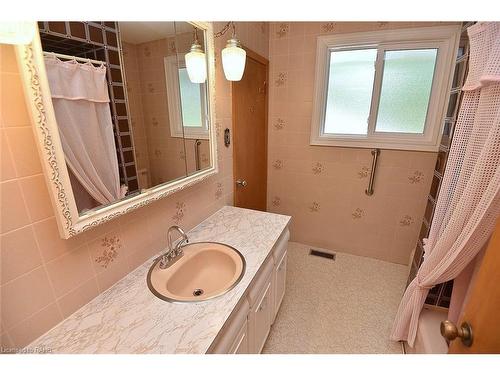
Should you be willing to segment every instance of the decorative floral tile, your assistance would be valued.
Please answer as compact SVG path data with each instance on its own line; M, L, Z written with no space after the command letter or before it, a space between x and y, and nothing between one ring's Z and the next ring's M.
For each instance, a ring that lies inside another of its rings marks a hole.
M282 130L285 126L285 121L283 119L279 118L278 118L274 124L275 129L278 130Z
M98 256L95 260L101 267L105 268L118 257L118 249L122 246L119 239L116 235L111 237L105 237L102 241L101 247L104 247L102 255Z
M313 201L311 205L312 206L309 206L310 213L311 212L319 212L321 207L319 203L315 201Z
M414 172L413 176L408 177L410 184L417 184L423 181L424 176L423 172L417 170L417 171Z
M176 212L172 217L172 218L177 225L183 220L185 214L186 206L184 202L177 202L176 205Z
M222 183L218 182L216 186L215 197L216 199L220 199L222 197L223 191Z
M149 47L150 46L145 46L143 49L143 55L146 57L150 57L151 55L151 51Z
M176 53L176 48L175 41L170 41L168 45L169 47L169 51L172 53Z
M220 137L221 133L221 130L222 126L220 122L216 122L215 124L216 130L216 136L219 137Z
M277 32L276 30L276 35L280 38L282 38L286 36L288 34L289 30L289 24L285 23L281 23L279 26Z
M312 170L313 174L317 175L322 173L324 169L323 165L321 163L317 162L312 166Z
M283 168L283 161L278 159L279 160L276 160L273 164L273 168L277 170L279 170Z
M186 155L184 150L180 150L179 154L179 158L182 160L186 160Z
M351 215L353 219L361 219L364 215L364 210L360 208L356 208L356 209Z
M250 113L254 113L256 109L256 106L255 105L251 105L249 108Z
M272 205L276 207L280 206L281 204L281 198L277 196L275 196L272 201Z
M279 72L278 75L277 79L275 80L275 84L277 87L284 86L287 80L286 73L282 72Z
M332 32L335 28L335 23L333 22L323 23L322 28L323 32Z
M368 178L369 168L365 166L363 166L359 172L358 170L358 177L361 179Z
M410 226L414 222L413 218L409 215L405 215L399 222L400 226Z

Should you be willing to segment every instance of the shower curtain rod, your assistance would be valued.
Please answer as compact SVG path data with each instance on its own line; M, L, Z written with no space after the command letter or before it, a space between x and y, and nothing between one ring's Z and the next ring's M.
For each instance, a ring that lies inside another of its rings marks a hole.
M48 52L44 51L43 54L46 56L53 56L65 59L74 60L82 62L89 62L95 64L106 65L106 62L87 58L74 56L68 55L52 52Z

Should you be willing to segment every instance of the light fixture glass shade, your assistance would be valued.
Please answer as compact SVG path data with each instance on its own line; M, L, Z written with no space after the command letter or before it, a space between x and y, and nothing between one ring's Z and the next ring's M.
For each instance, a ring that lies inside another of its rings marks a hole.
M239 41L233 38L228 41L226 47L222 51L222 63L225 76L227 80L232 81L240 81L243 75L246 61L246 51L240 47Z
M2 21L0 24L0 44L25 45L30 44L34 38L35 32L34 22L6 22Z
M200 44L192 44L190 52L185 55L186 68L188 73L189 78L192 83L205 83L207 75L207 70L205 54L201 48Z

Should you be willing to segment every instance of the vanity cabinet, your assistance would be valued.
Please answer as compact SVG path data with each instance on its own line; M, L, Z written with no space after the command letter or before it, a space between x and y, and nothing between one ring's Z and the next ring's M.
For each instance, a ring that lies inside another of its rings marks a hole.
M289 230L285 229L273 248L271 252L260 268L249 287L209 349L208 353L220 354L224 353L235 354L257 354L262 351L283 299L285 293L286 275L287 249L289 237Z
M258 298L253 303L248 317L249 325L250 347L250 353L257 354L261 352L271 328L272 321L274 313L273 298L273 286L272 282L273 278L272 272L269 272L266 276L262 286L259 290L260 294ZM268 266L272 266L271 261ZM272 267L269 267L270 271L272 271Z

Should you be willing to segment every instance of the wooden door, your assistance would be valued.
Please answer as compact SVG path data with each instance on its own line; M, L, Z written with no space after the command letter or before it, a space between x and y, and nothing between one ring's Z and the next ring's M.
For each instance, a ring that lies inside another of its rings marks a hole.
M476 353L500 353L500 324L497 322L500 315L500 220L498 218L495 230L491 238L479 270L469 298L459 322L457 326L461 326L463 322L468 322L472 329L473 344L468 348L461 342L460 338L456 338L451 344L449 349L449 353L457 354Z
M232 83L233 170L234 186L234 206L266 211L267 181L267 92L268 60L247 49L247 55L245 71L241 81Z

